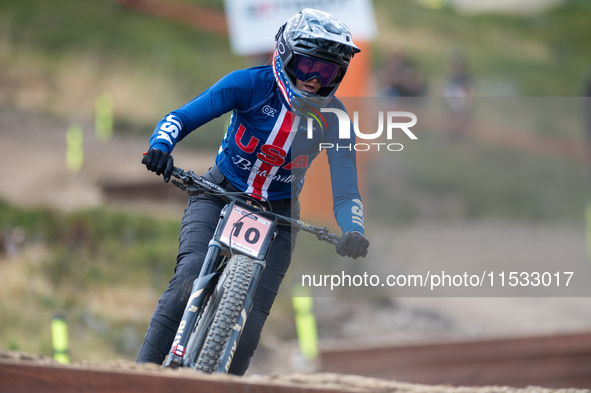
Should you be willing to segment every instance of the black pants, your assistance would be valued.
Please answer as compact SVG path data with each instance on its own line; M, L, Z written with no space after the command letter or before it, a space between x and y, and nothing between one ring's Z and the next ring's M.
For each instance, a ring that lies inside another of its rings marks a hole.
M182 221L179 242L179 252L174 273L167 289L160 298L151 320L137 359L137 363L146 362L161 364L168 353L173 341L191 291L194 279L198 276L205 258L209 242L212 238L217 224L220 212L225 203L220 197L200 195L201 196L190 196ZM273 243L268 255L266 267L261 276L253 301L253 309L248 317L229 371L230 374L243 375L246 371L259 341L262 329L278 291L281 282L289 266L296 239L296 231L281 225L279 232ZM295 205L286 202L274 204L273 211L284 216L299 216L299 207L294 200ZM212 179L211 172L203 176L220 184L219 169Z

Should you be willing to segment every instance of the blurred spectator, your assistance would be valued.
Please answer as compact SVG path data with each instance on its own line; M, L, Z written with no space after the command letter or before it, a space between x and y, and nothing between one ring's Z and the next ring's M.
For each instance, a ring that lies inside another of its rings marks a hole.
M454 51L451 55L450 62L450 74L444 90L444 95L447 108L450 113L448 132L455 136L466 136L469 132L469 123L470 115L473 104L474 91L473 82L470 74L467 60L464 54L458 51Z
M4 231L0 232L0 257L5 257L11 258L15 257L18 253L24 241L25 237L25 233L23 229L19 227L16 227L12 229L5 228Z
M411 59L400 53L392 53L389 57L387 66L384 69L384 73L383 77L384 85L378 92L378 96L385 97L421 97L425 95L427 90L426 85L417 67L415 62Z

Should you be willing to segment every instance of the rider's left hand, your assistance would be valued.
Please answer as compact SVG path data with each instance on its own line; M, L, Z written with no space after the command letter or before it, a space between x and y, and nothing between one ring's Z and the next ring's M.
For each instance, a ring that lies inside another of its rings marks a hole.
M336 246L336 250L339 255L352 257L354 259L361 257L366 257L370 243L364 236L357 232L346 232Z

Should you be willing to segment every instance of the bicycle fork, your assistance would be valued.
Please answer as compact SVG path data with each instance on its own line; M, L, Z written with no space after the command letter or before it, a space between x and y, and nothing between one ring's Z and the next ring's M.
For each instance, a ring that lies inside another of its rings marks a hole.
M172 345L171 350L163 366L175 369L185 365L183 361L191 334L207 296L212 293L221 275L221 272L214 272L215 264L220 254L222 244L211 239L203 267L198 278L194 280L192 290ZM238 320L233 328L217 368L216 373L227 373L229 369L245 324L253 304L254 293L261 275L266 265L266 261L253 259L253 273Z
M191 335L190 333L194 326L205 299L215 286L220 275L220 272L214 272L215 265L221 250L221 244L215 240L211 240L208 247L208 251L200 273L199 277L194 280L191 295L188 301L172 345L171 350L163 367L170 367L175 369L181 366L186 352L187 344Z

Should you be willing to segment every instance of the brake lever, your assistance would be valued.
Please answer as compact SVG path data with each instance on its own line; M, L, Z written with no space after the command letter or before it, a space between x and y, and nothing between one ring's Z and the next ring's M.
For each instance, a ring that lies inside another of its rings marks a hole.
M186 191L187 189L187 187L182 183L174 179L172 179L172 183L176 186L180 188L182 191Z
M326 227L322 227L324 228L317 228L318 233L317 231L316 235L319 241L325 241L334 245L336 245L339 243L340 237L337 235L330 233L329 229Z

